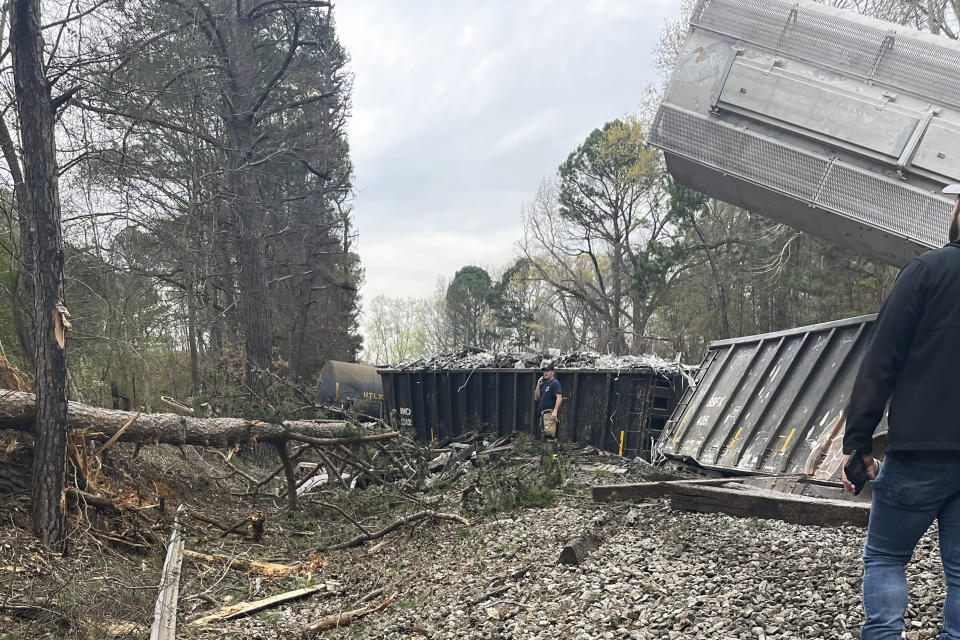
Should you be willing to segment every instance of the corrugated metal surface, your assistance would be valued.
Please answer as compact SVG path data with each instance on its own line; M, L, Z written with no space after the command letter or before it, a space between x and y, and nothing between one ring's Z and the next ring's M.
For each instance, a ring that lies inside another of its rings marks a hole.
M701 0L693 13L691 31L680 52L663 103L650 132L649 142L664 151L668 168L678 181L702 192L849 247L890 264L901 265L928 248L943 246L952 202L938 193L944 184L960 181L960 46L948 40L804 0Z
M453 437L472 430L493 431L504 434L516 431L539 433L539 428L533 395L539 371L528 369L501 369L480 368L473 370L380 370L388 413L395 426L413 427L421 441ZM592 445L613 452L619 452L622 436L624 456L636 456L650 451L651 443L657 439L684 390L684 380L680 375L669 376L649 370L559 370L555 373L562 386L564 399L560 413L560 440Z
M839 474L845 407L866 348L875 315L871 315L781 332L710 343L695 386L687 390L657 444L661 452L669 457L692 460L704 467L748 473L798 473L835 481ZM887 430L884 421L878 432Z

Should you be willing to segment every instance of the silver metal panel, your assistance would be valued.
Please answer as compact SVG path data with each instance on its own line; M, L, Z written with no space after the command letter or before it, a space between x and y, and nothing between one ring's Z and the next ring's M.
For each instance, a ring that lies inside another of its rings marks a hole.
M680 183L897 266L928 249L944 245L952 201L939 193L945 184L960 180L960 46L912 30L805 0L701 0L694 12L689 35L682 49L648 141L664 151L669 170Z
M873 97L851 92L835 86L813 84L808 80L777 70L761 69L738 58L732 66L719 99L719 107L724 108L736 107L749 116L754 114L770 119L775 123L791 125L829 139L882 154L894 159L899 157L920 121L921 114L891 106L881 109ZM829 103L831 112L842 114L842 117L823 118L825 103Z
M708 348L698 384L686 392L657 444L660 451L669 457L694 461L705 467L747 473L797 473L835 481L840 465L845 406L867 345L874 315L775 333L714 342ZM884 422L878 432L887 431Z
M942 122L933 122L924 136L917 149L912 161L913 166L926 169L949 180L950 174L955 174L960 166L960 127Z
M649 142L667 152L668 167L681 182L732 203L753 210L894 264L902 264L924 250L944 245L951 207L950 200L934 193L925 192L895 178L890 178L784 144L774 139L726 123L718 119L678 109L664 104L651 130ZM692 170L675 171L675 155L714 169L722 173ZM774 193L801 200L800 206L774 207ZM744 182L763 188L770 197L749 188ZM717 183L725 181L732 183L727 190ZM817 212L829 214L824 221Z
M913 93L941 103L960 107L960 48L946 40L933 38L912 29L805 1L759 0L702 0L694 12L691 24L798 59Z

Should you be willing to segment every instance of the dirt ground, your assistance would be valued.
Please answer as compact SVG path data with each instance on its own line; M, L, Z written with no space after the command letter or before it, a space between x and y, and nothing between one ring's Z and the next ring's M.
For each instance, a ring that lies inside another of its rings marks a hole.
M408 495L389 485L350 491L330 489L301 498L301 509L291 516L277 498L254 499L245 494L248 485L216 452L158 446L143 449L134 457L132 447L117 446L108 475L144 492L127 503L159 512L158 493L165 496L155 533L136 532L150 521L131 514L81 519L74 509L67 556L38 547L30 533L26 496L0 496L0 638L147 638L164 558L163 545L129 546L126 542L167 536L176 504L223 523L242 520L255 508L265 515L265 537L259 542L185 518L186 549L289 564L321 556L327 569L284 578L269 578L185 558L180 589L178 638L296 638L310 623L341 612L386 605L348 626L326 630L315 638L769 638L858 638L861 529L789 525L781 522L672 511L664 500L635 504L594 504L589 495L590 484L642 480L647 469L595 451L571 450L561 455L562 486L554 492L542 487L544 463L532 441L498 464L471 470L443 492ZM908 639L936 638L944 589L933 531L919 548L909 574L914 602L908 612ZM305 586L324 586L311 596L237 619L198 628L190 622L225 605L264 598ZM425 508L467 517L471 524L425 519L354 548L324 551L326 547L397 519ZM557 564L564 544L608 520L606 541L579 566ZM233 464L252 476L264 473L235 459ZM101 531L116 531L115 541Z

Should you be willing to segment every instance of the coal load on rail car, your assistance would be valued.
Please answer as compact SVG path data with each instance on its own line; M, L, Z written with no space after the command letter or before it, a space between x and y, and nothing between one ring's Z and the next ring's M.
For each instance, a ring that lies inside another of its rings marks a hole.
M380 370L388 418L395 426L412 428L421 441L444 440L472 431L507 433L522 431L539 436L540 428L533 396L541 365L546 362L554 363L564 396L559 415L559 440L587 445L629 457L640 456L649 459L652 444L660 434L684 390L695 368L652 355L616 356L591 352L560 354L556 351L545 353L496 353L475 349L465 349L458 352L425 355Z
M378 370L372 366L331 360L326 362L321 371L321 380L316 393L316 402L321 405L354 412L373 417L379 418L384 415L383 400L383 386Z

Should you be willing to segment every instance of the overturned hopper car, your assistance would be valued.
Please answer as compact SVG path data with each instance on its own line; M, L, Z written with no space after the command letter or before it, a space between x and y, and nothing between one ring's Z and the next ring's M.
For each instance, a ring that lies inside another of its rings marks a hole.
M478 368L474 369L381 369L389 420L396 426L413 428L421 441L454 437L469 431L497 432L502 435L517 431L539 435L540 428L533 398L534 389L540 372L534 369ZM558 438L562 441L586 444L625 456L649 456L652 444L659 436L687 384L681 372L665 372L645 369L556 369L556 375L562 386L564 399L560 409Z
M683 45L648 140L663 151L669 171L678 182L709 195L846 246L873 258L899 267L923 251L944 245L952 202L940 193L945 184L960 182L960 43L807 0L699 0L692 13L689 35Z
M383 385L377 369L371 366L330 360L326 362L321 371L321 380L316 393L316 403L323 405L330 405L378 418L383 415Z
M748 474L798 474L824 480L838 480L845 420L845 409L872 332L875 314L761 335L711 342L694 383L681 399L658 443L658 450L666 456L721 471ZM883 418L873 444L877 454L881 451L887 422Z

